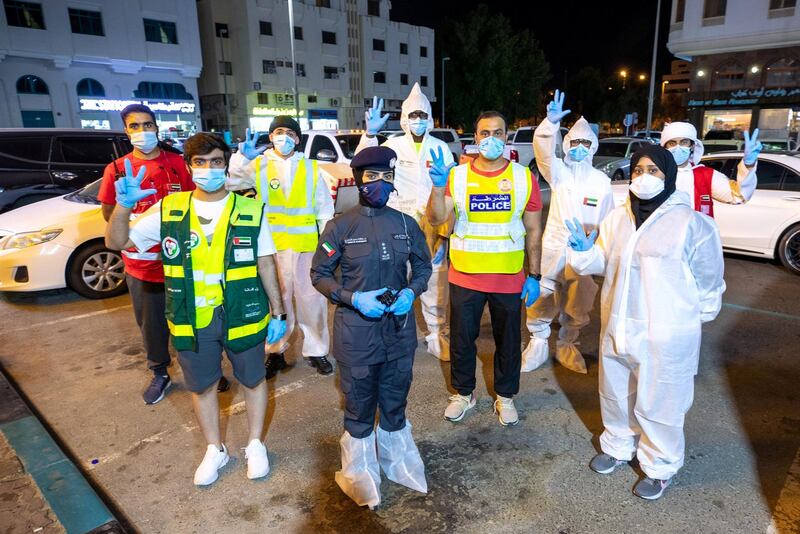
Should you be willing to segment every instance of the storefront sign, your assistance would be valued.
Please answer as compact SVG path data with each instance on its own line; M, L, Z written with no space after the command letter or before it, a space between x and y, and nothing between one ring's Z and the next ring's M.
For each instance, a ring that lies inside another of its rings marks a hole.
M191 101L174 101L158 100L136 99L125 100L94 98L79 98L80 111L120 111L130 104L143 104L149 107L156 113L179 113L194 114L196 107L195 103Z
M768 104L800 102L800 88L778 88L768 89L763 87L756 89L742 89L726 92L719 92L707 94L698 93L690 94L690 98L688 102L689 107L747 106ZM702 95L705 98L695 98Z
M272 116L285 115L301 117L305 116L303 111L299 112L292 108L281 108L261 106L256 106L252 108L251 113L252 115L261 116Z
M338 119L338 111L334 109L308 109L308 118L311 120L320 120L325 119L330 120L334 120Z

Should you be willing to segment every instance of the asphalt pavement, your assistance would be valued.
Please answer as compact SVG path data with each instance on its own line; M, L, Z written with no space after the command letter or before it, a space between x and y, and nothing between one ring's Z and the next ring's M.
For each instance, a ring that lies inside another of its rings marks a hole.
M571 534L601 532L800 532L800 278L769 262L739 258L727 258L725 304L717 320L705 326L694 405L686 420L686 464L661 501L644 502L630 492L640 473L633 467L624 467L605 477L588 469L601 429L597 390L598 311L580 338L589 368L589 375L577 375L552 362L523 377L517 404L522 421L515 427L501 427L492 412L492 345L488 314L484 316L479 345L478 407L458 425L441 419L448 398L449 367L421 350L417 352L408 413L427 471L429 494L422 495L382 479L383 504L375 511L357 508L336 486L333 475L340 465L338 442L341 432L342 399L336 377L321 377L301 361L270 383L267 437L272 470L264 481L247 481L243 450L247 436L242 392L236 383L221 398L224 440L235 457L212 487L196 489L191 477L205 449L177 363L169 370L176 385L159 405L144 406L140 395L149 378L128 295L102 301L88 301L67 290L30 294L0 294L0 362L62 443L125 522L140 532L379 532L538 532ZM289 360L297 360L297 344L288 352Z

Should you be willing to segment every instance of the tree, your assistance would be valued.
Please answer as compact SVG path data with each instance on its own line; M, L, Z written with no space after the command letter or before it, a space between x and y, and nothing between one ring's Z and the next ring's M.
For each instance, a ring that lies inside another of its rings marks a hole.
M535 115L539 110L542 100L542 85L550 76L549 66L533 34L528 29L516 32L512 29L510 20L502 14L493 14L486 5L481 4L462 18L450 21L440 33L441 39L440 49L443 56L449 56L450 60L446 66L446 105L447 123L470 130L474 120L481 111L493 109L504 113L510 122Z
M565 107L572 110L574 120L583 115L590 122L596 122L603 119L602 114L603 107L608 97L608 86L601 72L595 67L588 66L582 68L577 74L570 79L566 88L566 98Z

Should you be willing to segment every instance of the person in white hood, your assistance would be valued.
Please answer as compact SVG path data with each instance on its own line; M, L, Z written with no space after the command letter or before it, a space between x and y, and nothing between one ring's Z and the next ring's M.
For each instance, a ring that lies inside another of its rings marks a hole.
M446 143L429 134L434 125L430 101L421 90L419 84L415 83L409 95L402 105L400 125L406 134L388 139L383 145L392 149L397 153L394 182L396 193L391 196L387 205L412 217L418 222L425 235L432 258L433 273L428 283L428 289L420 296L421 310L428 329L426 337L428 352L441 360L450 361L446 318L447 302L447 246L448 224L436 226L430 224L425 214L432 186L429 170L431 163L431 152L443 152L446 165L453 164L452 155ZM356 153L367 147L378 145L376 134L385 127L389 114L382 115L383 100L374 97L372 108L365 113L367 130L356 149Z
M571 110L563 110L564 94L556 90L554 99L548 106L547 117L535 130L533 143L536 161L540 172L551 188L549 214L543 238L541 272L541 295L534 305L527 309L527 326L531 335L530 341L522 356L522 372L533 371L548 359L549 351L548 341L551 331L551 321L559 314L560 329L556 349L556 358L562 365L575 372L586 373L586 364L576 344L581 328L587 325L598 287L591 277L577 274L566 262L568 229L563 221L577 219L587 233L599 227L600 222L615 207L609 177L592 166L592 157L598 147L598 139L588 122L581 116L565 137L563 143L564 161L555 157L556 142L560 121Z
M671 152L678 166L677 189L686 192L693 201L695 210L713 217L713 201L731 204L741 204L749 201L755 191L757 184L756 168L758 156L763 146L758 139L758 128L750 136L748 132L744 132L744 157L737 167L737 180L732 180L718 171L700 164L705 149L697 134L696 128L688 122L673 122L666 125L662 132L660 143Z

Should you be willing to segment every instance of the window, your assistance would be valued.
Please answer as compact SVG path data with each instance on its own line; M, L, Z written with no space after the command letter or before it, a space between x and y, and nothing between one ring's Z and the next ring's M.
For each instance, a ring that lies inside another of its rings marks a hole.
M386 73L381 71L378 71L373 73L373 81L374 83L378 83L385 84L386 82Z
M705 0L703 15L704 18L724 17L726 12L726 8L727 0Z
M408 85L408 74L400 74L400 81L401 85Z
M322 31L322 42L325 44L330 44L335 45L336 43L336 33L334 32L326 31Z
M758 163L757 173L758 177L757 190L779 190L784 171L784 167L773 162L761 160Z
M715 70L712 85L712 90L728 90L741 88L744 84L745 71L743 67L736 63L731 61L721 65Z
M262 70L264 74L277 74L276 64L274 60L262 60Z
M372 47L374 51L385 51L385 41L381 39L373 39L372 42Z
M110 161L114 159L115 150L112 138L89 136L84 137L61 137L56 139L56 143L53 150L52 161L59 162L81 164L93 164L105 166Z
M420 57L428 57L428 50L427 46L420 46Z
M420 85L423 87L427 87L428 85L428 77L426 76L421 76L420 81Z
M375 16L380 17L380 0L367 0L367 11L369 16Z
M100 12L77 9L69 8L69 14L71 29L72 33L100 36L104 35L102 23L102 17Z
M408 53L408 44L406 43L401 43L403 42L399 43L400 53L402 55L407 55Z
M232 63L228 61L220 61L219 63L218 61L219 67L219 74L224 75L232 75Z
M138 84L138 88L134 92L134 97L139 98L162 99L187 100L193 100L192 95L188 93L183 85L177 83L151 82L143 81Z
M305 64L296 63L295 67L296 75L299 77L306 77L306 75Z
M303 40L303 29L302 27L294 26L294 34L295 40Z
M516 131L513 143L523 143L528 144L533 142L533 138L534 128L529 128L527 129L523 129Z
M676 2L675 19L675 23L680 23L684 21L685 11L685 0L677 0Z
M335 147L332 142L327 136L323 135L315 135L312 144L310 152L310 159L317 159L318 153L322 150L328 150L332 151L334 155L336 155L336 151Z
M446 143L450 143L456 140L453 135L451 131L447 130L441 130L439 131L430 131L430 135Z
M796 7L796 0L770 0L769 9L774 10L792 8Z
M168 44L178 44L176 25L174 22L161 21L150 19L143 19L146 41Z
M786 191L793 191L795 192L800 191L800 176L796 172L792 170L787 168L786 173L784 177L783 185L782 189ZM760 171L761 162L759 162L759 173Z
M272 26L271 22L267 21L259 21L260 33L262 35L270 36L273 35Z
M215 31L216 37L221 38L229 38L228 25L224 23L215 23Z
M49 90L47 84L39 77L32 75L26 75L19 78L16 83L16 89L18 94L49 94Z
M782 58L772 63L765 68L766 76L765 85L769 87L794 86L800 85L800 60L793 58Z
M316 0L316 5L317 7L321 7L330 8L331 4L330 0Z
M269 103L269 97L268 93L257 93L257 103L261 105L268 105Z
M90 78L84 78L77 83L76 91L78 96L101 97L105 96L105 91L103 85L99 82Z
M325 66L323 67L324 73L324 79L339 79L339 71L338 67Z
M22 110L21 114L24 127L45 128L51 128L55 126L53 114L51 111L35 110Z
M32 29L45 29L41 4L14 0L5 0L4 3L6 18L9 26L13 26Z
M307 102L310 103L317 103L317 96L313 95L308 95L307 98Z
M50 136L32 137L3 137L0 141L0 167L20 169L39 168L46 168L49 160L50 140Z

